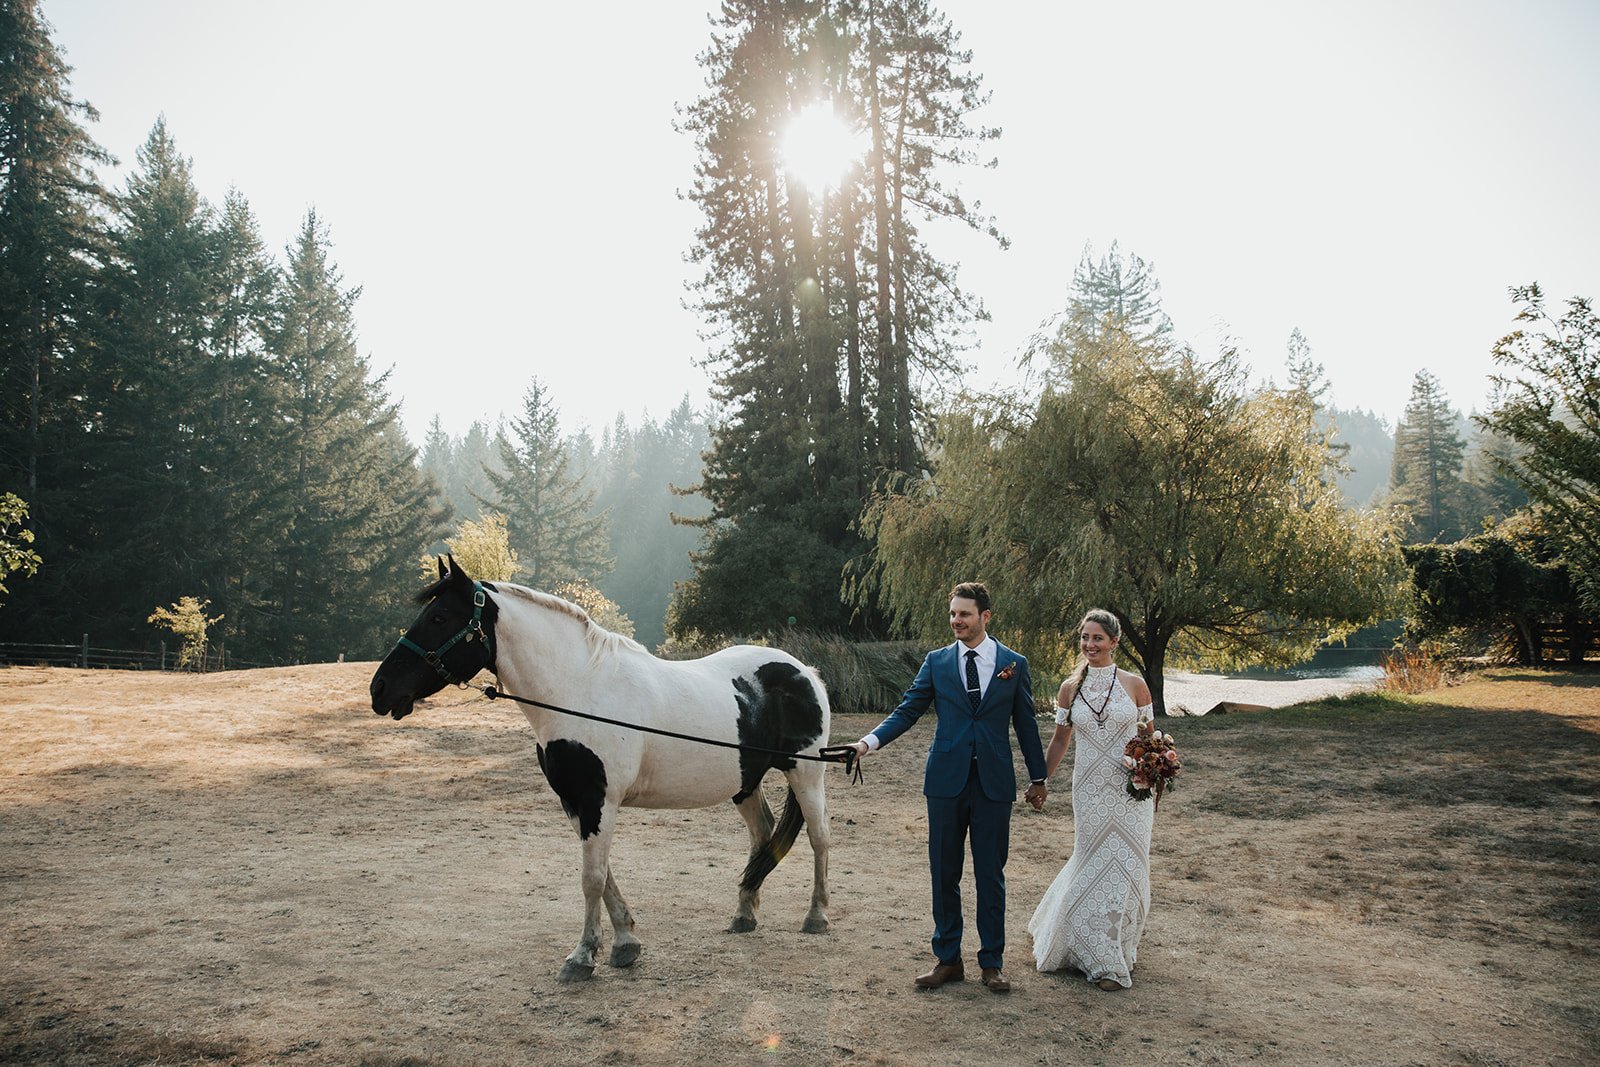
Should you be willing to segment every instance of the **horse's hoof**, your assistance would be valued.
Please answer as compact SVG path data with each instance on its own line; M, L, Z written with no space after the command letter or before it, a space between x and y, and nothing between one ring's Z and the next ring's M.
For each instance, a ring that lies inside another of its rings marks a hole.
M737 916L732 922L728 928L728 932L733 933L743 933L753 931L757 926L756 918L743 916Z
M803 932L809 934L818 934L827 933L830 929L830 923L824 916L814 916L807 917L802 927Z
M594 971L593 965L582 965L568 961L556 977L559 983L568 984L592 979Z
M610 966L620 968L630 967L638 960L641 950L641 945L636 942L629 944L614 944L609 959Z

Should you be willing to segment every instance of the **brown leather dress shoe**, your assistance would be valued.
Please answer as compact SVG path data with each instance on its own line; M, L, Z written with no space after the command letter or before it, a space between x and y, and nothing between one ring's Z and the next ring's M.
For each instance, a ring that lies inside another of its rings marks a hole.
M984 968L981 973L982 983L994 993L1008 993L1011 989L1011 984L999 968Z
M964 966L959 960L951 964L939 963L930 971L915 978L915 983L919 988L930 989L937 988L950 981L962 981L964 977Z

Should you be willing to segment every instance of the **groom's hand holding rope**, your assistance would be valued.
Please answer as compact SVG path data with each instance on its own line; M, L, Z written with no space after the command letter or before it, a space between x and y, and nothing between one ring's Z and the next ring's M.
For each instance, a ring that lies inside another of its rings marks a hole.
M819 750L818 757L827 762L838 762L843 764L847 775L855 783L859 784L863 782L858 750L854 744L841 745L824 747Z
M860 767L863 758L874 750L870 744L863 739L841 747L851 750L853 754L851 761L855 768L856 777L860 782Z

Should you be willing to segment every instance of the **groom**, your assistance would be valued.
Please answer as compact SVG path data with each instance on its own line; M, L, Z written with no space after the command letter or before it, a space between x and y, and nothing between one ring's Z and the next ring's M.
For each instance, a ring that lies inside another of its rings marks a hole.
M991 606L989 592L981 582L966 582L954 587L949 600L949 620L956 642L928 654L900 705L885 720L853 746L864 756L902 735L932 706L936 712L936 726L925 769L934 929L932 945L937 965L914 980L918 987L932 989L965 976L960 950L963 924L959 885L969 836L977 894L978 960L984 985L996 993L1009 992L1010 984L1003 972L1005 901L1004 869L1008 853L1010 815L1017 791L1008 731L1014 729L1032 782L1026 798L1037 807L1046 796L1044 755L1035 719L1027 660L987 635Z

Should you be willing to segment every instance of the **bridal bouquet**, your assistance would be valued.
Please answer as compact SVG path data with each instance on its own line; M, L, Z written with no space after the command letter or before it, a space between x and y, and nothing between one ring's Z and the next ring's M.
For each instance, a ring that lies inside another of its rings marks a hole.
M1182 767L1173 737L1155 728L1154 722L1140 722L1137 727L1135 735L1126 743L1122 763L1128 774L1127 792L1134 800L1143 800L1154 796L1157 809L1162 792L1171 788Z

